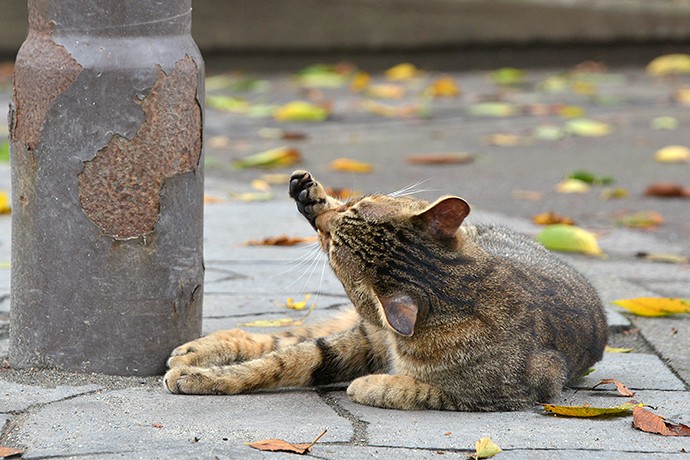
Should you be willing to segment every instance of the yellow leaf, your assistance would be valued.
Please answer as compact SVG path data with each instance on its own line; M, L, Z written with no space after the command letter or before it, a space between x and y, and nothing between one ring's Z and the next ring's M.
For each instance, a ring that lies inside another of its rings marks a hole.
M652 119L650 123L650 127L655 130L675 130L678 125L678 119L674 117L670 116L660 116ZM690 92L689 90L688 99L688 104L690 104Z
M274 118L278 121L323 121L328 118L329 114L328 110L321 106L304 101L294 101L277 108L273 114Z
M245 193L232 193L231 198L236 201L250 202L263 201L268 201L273 199L274 195L269 192L249 192Z
M679 145L671 145L660 149L656 152L654 157L656 161L660 162L669 163L681 163L690 161L690 150L688 147Z
M547 412L553 413L558 415L574 417L589 417L606 416L629 415L635 407L641 407L643 404L632 401L614 407L593 407L588 405L578 406L563 406L548 404L541 404Z
M311 312L315 309L316 305L312 304L310 308L305 315L300 318L295 319L291 318L281 318L270 320L256 320L251 322L243 323L239 324L239 326L268 328L273 327L287 327L298 326L302 325Z
M291 147L279 147L277 148L258 153L241 159L234 162L233 167L241 169L251 167L256 167L269 168L289 166L300 161L301 155L299 150Z
M533 222L538 225L550 225L559 224L570 225L574 225L574 221L570 218L566 216L562 216L552 211L541 213L532 217Z
M690 300L686 299L676 298L650 297L640 297L638 298L613 300L612 303L623 308L636 315L649 317L666 316L674 314L690 313Z
M609 124L589 119L579 118L574 120L569 121L566 125L567 130L572 134L583 137L601 137L610 134L611 128Z
M556 185L556 191L560 193L566 194L581 193L587 193L590 189L590 185L583 181L578 179L565 179Z
M401 63L385 71L385 75L388 79L396 81L404 81L409 80L418 76L422 73L417 67L412 64L408 63Z
M460 89L453 79L448 76L444 76L434 81L424 92L427 95L431 97L456 97L460 95Z
M330 165L330 169L334 171L346 172L359 173L369 173L373 171L373 166L374 165L347 158L338 158L340 159L333 160Z
M501 452L503 450L488 437L484 437L475 442L475 452L474 459L481 459L490 458Z
M585 114L585 110L583 107L574 105L566 105L558 108L557 111L558 115L563 118L570 119L577 119L583 117Z
M625 188L621 187L613 187L615 188L610 188L602 190L600 194L600 199L604 200L615 199L625 198L629 195L629 191Z
M296 302L291 298L288 298L286 303L286 307L293 310L303 310L307 305L307 303L311 296L311 294L307 294L304 299L305 300Z
M570 252L578 252L590 255L601 255L602 251L599 246L596 238L594 234L577 226L560 224L550 225L545 228L537 235L536 240L550 250Z
M513 104L502 102L484 102L471 105L469 108L469 113L474 116L495 117L506 117L517 114L519 112L519 108Z
M11 207L9 193L4 191L0 191L0 214L7 214L11 213Z
M634 351L634 348L621 348L611 347L607 345L606 344L604 351L610 353L628 353Z
M354 92L361 92L366 89L369 84L371 80L371 77L369 73L362 71L358 71L352 79L350 86L350 90Z
M220 95L216 96L206 96L206 106L224 111L234 113L246 113L250 107L249 103L245 100L229 96L224 96Z
M525 142L525 139L520 136L514 134L506 133L495 133L497 134L492 134L485 137L485 140L488 144L498 146L505 147L516 146L521 144Z
M669 54L660 56L654 59L648 64L646 69L649 74L653 76L661 76L681 74L690 74L690 55L686 54Z
M380 84L368 86L366 89L366 95L370 97L382 99L399 99L405 96L406 91L405 87L398 84L390 84Z
M264 180L260 179L255 179L251 181L250 186L252 189L263 192L268 192L272 189L271 188L270 184Z

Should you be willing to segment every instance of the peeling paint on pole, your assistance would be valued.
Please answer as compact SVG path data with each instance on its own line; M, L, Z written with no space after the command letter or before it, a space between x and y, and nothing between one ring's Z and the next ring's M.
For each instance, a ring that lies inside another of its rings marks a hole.
M176 345L200 336L203 289L203 159L202 140L204 63L191 37L191 0L90 0L29 0L30 32L16 59L13 98L10 111L13 215L10 329L10 364L15 367L56 367L71 370L126 375L151 375L163 372L167 355Z
M131 140L115 133L106 147L99 151L93 160L85 162L84 170L79 176L80 199L84 211L104 234L116 239L128 239L144 236L154 231L160 209L159 196L164 180L177 174L194 171L198 165L201 152L201 110L196 98L198 69L189 55L178 61L170 76L159 68L157 72L158 76L149 94L141 102L146 120Z

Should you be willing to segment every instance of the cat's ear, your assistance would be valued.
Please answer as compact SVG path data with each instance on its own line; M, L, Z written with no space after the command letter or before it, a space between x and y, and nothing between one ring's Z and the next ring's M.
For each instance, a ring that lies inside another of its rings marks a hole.
M444 239L453 237L464 220L470 212L470 207L464 200L458 197L451 196L447 197L443 197L439 199L418 215L426 224L431 233L440 238Z
M413 335L419 309L416 303L412 298L405 294L397 294L390 296L380 296L379 300L382 306L387 324L396 332L404 336L411 336Z

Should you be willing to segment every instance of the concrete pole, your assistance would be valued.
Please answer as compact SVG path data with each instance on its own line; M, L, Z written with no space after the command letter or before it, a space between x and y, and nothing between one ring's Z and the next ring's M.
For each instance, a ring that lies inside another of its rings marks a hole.
M152 375L163 372L166 356L176 346L201 334L203 207L202 134L204 61L191 37L191 0L29 0L29 33L17 56L10 119L13 210L10 339L10 364L14 367L56 367L68 370L123 375Z

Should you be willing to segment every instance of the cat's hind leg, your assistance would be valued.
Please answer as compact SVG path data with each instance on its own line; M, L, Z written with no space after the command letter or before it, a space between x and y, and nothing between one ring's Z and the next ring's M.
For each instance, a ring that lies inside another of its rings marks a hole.
M403 410L419 410L423 409L442 410L455 410L452 399L448 397L439 388L406 375L398 374L373 374L358 378L351 383L347 390L347 394L353 401L361 404L384 408Z
M286 348L305 341L338 333L351 328L358 320L358 316L352 307L329 319L307 326L269 334L265 333L249 333L239 329L216 331L206 336L186 343L174 349L167 362L168 367L172 368L184 366L207 367L219 366L236 363L258 358L268 353Z

